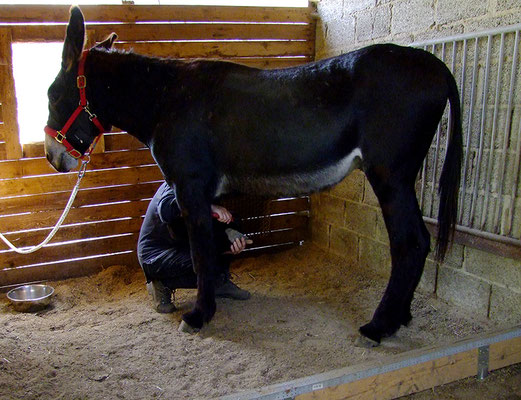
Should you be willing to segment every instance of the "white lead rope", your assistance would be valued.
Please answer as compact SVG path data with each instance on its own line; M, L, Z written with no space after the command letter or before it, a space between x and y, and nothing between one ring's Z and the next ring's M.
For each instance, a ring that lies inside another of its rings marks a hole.
M63 222L67 216L74 201L77 193L79 189L80 183L82 179L85 174L86 169L89 159L83 161L78 174L78 178L77 182L72 191L71 195L67 204L63 212L55 226L43 242L38 245L32 247L18 248L11 243L4 235L0 233L0 238L13 250L20 254L28 254L34 252L38 250L44 246L50 241L61 226Z

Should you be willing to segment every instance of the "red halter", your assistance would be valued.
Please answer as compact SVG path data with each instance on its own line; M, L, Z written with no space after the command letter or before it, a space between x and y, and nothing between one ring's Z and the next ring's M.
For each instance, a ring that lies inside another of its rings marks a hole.
M86 78L84 74L85 67L85 63L89 50L84 50L78 66L77 86L80 96L80 101L79 105L67 121L61 130L58 131L53 129L47 125L44 129L45 133L51 136L59 143L65 146L69 154L76 159L88 160L90 154L93 150L99 139L106 131L96 115L91 112L89 108L89 104L86 97ZM98 129L100 133L93 141L82 157L81 152L75 149L66 138L66 134L74 122L83 110L85 112L89 115L89 118Z

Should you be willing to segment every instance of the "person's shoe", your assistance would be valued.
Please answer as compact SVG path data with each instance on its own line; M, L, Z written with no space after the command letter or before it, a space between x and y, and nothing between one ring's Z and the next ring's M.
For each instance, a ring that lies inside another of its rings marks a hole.
M246 290L240 288L236 285L230 280L226 279L222 283L217 285L215 289L215 296L221 298L228 298L236 300L246 300L250 298L251 294Z
M173 313L176 309L175 305L172 302L172 290L165 286L159 281L153 281L148 283L147 284L147 289L153 300L158 313Z

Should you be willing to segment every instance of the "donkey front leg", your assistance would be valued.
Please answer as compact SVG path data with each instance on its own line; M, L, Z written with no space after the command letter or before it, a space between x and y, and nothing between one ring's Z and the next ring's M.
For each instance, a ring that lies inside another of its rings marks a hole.
M214 315L216 310L215 295L216 251L214 242L210 207L210 202L206 197L201 185L178 185L176 189L177 198L186 222L188 233L194 270L197 275L197 299L193 310L183 315L183 320L179 329L186 332L195 332L201 329L204 323L208 323Z
M389 336L395 333L401 325L407 325L411 319L410 307L414 292L420 280L430 245L430 237L423 221L412 185L384 185L384 187L372 184L380 203L389 236L392 262L391 276L383 297L373 316L371 322L361 327L360 334L376 343L380 343L381 338Z

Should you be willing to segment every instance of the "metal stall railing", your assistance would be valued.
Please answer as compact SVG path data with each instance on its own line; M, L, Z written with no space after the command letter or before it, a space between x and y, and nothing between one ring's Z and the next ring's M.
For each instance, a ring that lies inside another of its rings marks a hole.
M411 45L429 51L446 63L455 77L460 90L464 139L463 168L459 199L458 230L509 245L521 246L521 187L520 183L521 133L521 72L519 54L521 24L513 26L480 32L414 43ZM417 184L418 197L425 221L434 223L437 215L439 202L437 187L447 145L447 128L450 117L446 111L421 172Z

